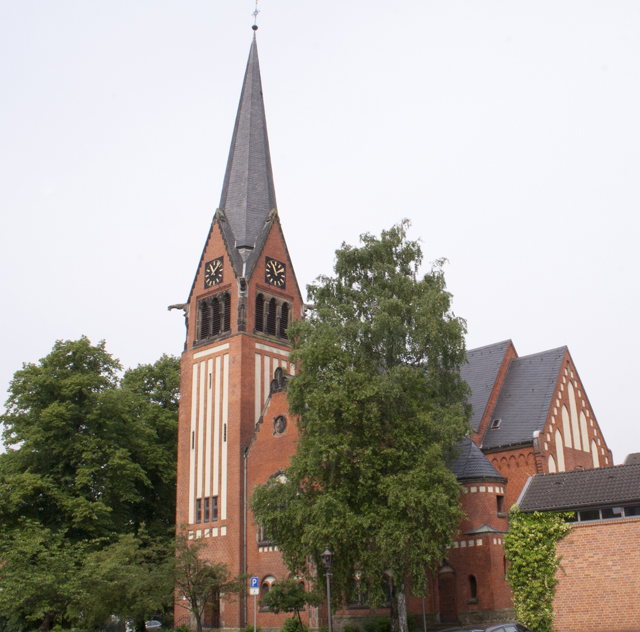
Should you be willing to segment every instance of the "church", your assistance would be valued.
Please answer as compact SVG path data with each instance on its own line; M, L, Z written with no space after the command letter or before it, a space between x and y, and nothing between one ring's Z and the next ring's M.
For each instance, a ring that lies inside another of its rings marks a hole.
M177 494L177 524L186 526L189 539L204 541L203 556L226 564L232 573L259 577L261 596L268 592L273 582L288 575L279 551L254 522L246 501L254 487L282 474L296 448L297 428L287 409L286 381L296 375L296 368L288 359L290 347L286 332L289 321L304 317L305 307L280 222L271 163L255 29L247 65L221 195L185 306L187 333L181 364ZM505 577L503 538L508 529L508 510L518 499L528 479L535 474L561 472L613 465L613 460L568 349L563 347L521 357L510 339L469 351L462 375L472 389L472 430L452 468L461 486L461 505L466 515L440 568L434 570L426 597L408 597L407 609L428 623L504 620L513 616L511 593ZM250 598L218 602L207 614L207 627L238 630L256 620L260 628L277 630L289 615L274 615ZM372 614L366 603L353 603L333 616L336 629L366 617L389 614L385 607ZM309 608L302 615L312 629L326 623L326 609ZM176 595L175 624L189 623L189 614L180 595Z

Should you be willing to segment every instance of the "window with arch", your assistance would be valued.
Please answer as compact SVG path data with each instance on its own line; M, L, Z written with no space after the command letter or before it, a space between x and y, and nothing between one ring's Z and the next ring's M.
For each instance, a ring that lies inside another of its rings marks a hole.
M287 340L287 335L286 331L291 321L292 309L292 303L288 300L284 300L274 296L261 292L256 295L255 301L254 332Z
M260 606L259 610L264 612L269 610L265 600L266 595L270 592L271 587L276 580L275 577L269 575L262 580L260 594Z
M289 320L289 306L286 302L281 305L281 311L279 323L279 329L278 333L279 337L283 338L287 338L286 330L288 326Z
M264 332L264 298L262 294L258 294L256 297L255 308L255 330L259 332Z
M212 296L206 297L198 302L198 307L197 340L198 342L219 336L231 330L231 298L229 292L225 292Z
M269 335L276 336L277 305L276 298L272 298L269 302L268 306L267 317L267 322L266 331Z
M477 603L477 581L475 576L473 575L468 576L469 586L470 600L475 600Z

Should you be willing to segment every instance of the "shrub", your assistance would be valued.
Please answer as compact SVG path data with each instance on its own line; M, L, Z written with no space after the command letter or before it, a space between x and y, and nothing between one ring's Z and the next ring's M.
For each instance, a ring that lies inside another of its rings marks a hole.
M412 613L407 613L407 625L408 629L410 632L415 628L418 621L418 618L416 614Z
M245 629L245 632L254 632L254 626L252 625L247 625ZM261 628L259 625L256 629L257 632L261 632Z
M391 626L390 618L382 616L371 619L364 619L362 625L364 632L390 632Z
M343 627L343 632L360 632L360 630L358 626L348 623L346 623Z
M308 626L304 625L302 631L300 628L300 623L297 617L286 619L284 624L280 631L281 632L308 632Z

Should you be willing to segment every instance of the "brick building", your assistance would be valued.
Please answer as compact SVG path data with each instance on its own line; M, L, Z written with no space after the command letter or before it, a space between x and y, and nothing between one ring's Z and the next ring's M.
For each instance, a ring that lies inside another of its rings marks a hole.
M186 527L190 538L205 540L204 556L227 564L232 572L258 575L264 593L274 580L287 574L279 553L254 523L245 501L253 488L282 473L294 451L297 434L295 421L289 417L284 387L288 376L295 376L295 366L288 362L289 346L285 331L289 320L304 316L304 305L278 215L269 148L256 41L254 35L244 80L219 207L214 215L189 296L184 306L187 333L181 368L181 396L178 447L177 524ZM509 617L512 599L504 577L503 535L507 529L506 511L517 499L527 478L533 474L610 465L612 459L566 347L520 358L510 340L470 351L462 374L472 388L473 430L452 467L462 486L461 503L467 515L442 567L434 575L424 604L429 620L467 620ZM253 620L253 599L217 604L209 615L209 626L236 629ZM279 627L284 617L260 611L257 620L262 628ZM370 614L365 604L356 604L338 615L344 620ZM421 615L423 600L409 597L409 610ZM318 611L304 613L312 628L320 623ZM186 614L180 597L176 603L176 621L184 620Z
M521 511L574 511L576 516L572 531L558 543L558 554L562 556L562 568L557 571L558 584L554 601L554 629L558 632L637 632L640 628L640 611L637 606L638 583L640 575L640 458L640 454L628 456L623 465L613 467L534 476L527 485L518 504ZM603 607L594 613L593 602Z

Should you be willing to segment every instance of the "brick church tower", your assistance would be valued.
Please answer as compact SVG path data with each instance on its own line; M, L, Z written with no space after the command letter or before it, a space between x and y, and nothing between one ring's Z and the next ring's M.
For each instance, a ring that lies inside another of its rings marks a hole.
M227 564L233 576L247 571L245 509L247 452L276 374L295 372L288 362L289 345L285 332L289 320L301 317L302 299L288 252L278 215L266 124L256 38L254 34L243 84L219 206L214 215L186 305L187 337L181 363L181 396L179 422L177 491L177 525L187 530L188 538L205 540L204 557ZM208 627L238 628L245 624L245 606L243 600L217 604L209 615ZM187 612L179 596L176 605L176 623L186 622Z

